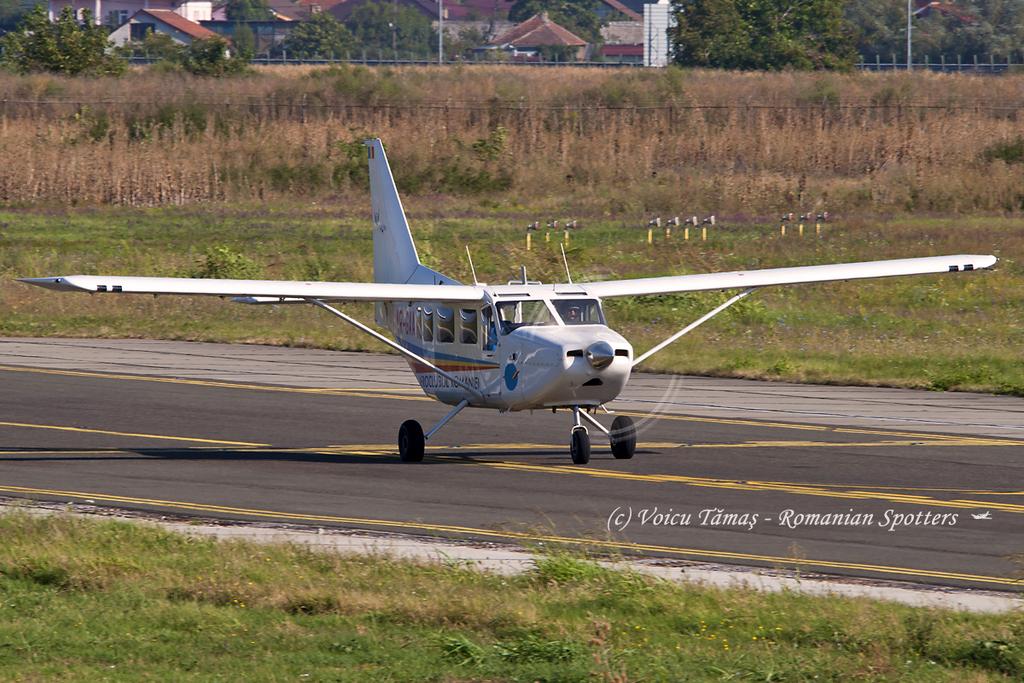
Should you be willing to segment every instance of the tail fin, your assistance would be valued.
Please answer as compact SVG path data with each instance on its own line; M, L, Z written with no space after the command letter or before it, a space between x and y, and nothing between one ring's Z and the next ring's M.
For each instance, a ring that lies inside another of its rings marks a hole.
M377 283L407 283L416 273L420 264L401 201L380 139L369 139L364 142L368 148L369 173L374 229L374 278Z

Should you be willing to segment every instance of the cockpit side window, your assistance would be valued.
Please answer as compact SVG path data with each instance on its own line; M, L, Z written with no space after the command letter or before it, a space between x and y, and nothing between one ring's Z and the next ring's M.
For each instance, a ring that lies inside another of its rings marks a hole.
M553 299L552 303L562 321L566 325L606 325L599 303L593 299Z
M491 307L486 306L480 310L483 323L484 335L484 340L483 349L487 352L492 352L496 349L497 343L497 332Z
M540 300L521 300L519 301L503 301L496 304L502 334L506 335L521 327L532 326L555 325L555 320L544 301Z

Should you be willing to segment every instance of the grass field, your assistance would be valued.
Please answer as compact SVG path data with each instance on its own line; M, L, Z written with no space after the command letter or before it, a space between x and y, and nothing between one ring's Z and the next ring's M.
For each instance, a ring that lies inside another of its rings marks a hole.
M209 79L141 70L118 80L0 75L0 203L158 205L296 198L322 200L366 186L360 139L372 133L385 139L403 193L419 196L454 195L529 202L535 207L583 207L589 212L616 216L649 212L777 214L786 211L975 213L1024 211L1024 138L1020 125L1024 73L990 78L927 73L742 73L672 69L646 70L530 69L484 66L448 69L410 68L261 69L235 79Z
M956 253L995 253L1002 259L994 272L765 289L651 359L644 367L674 372L828 383L877 384L936 389L982 390L1024 395L1024 272L1019 257L1024 247L1024 218L842 218L825 225L819 239L808 226L804 238L779 236L778 224L723 220L706 241L659 238L648 247L642 218L632 222L599 216L580 216L583 228L571 235L568 256L576 281ZM354 281L372 279L372 240L365 194L344 204L205 205L158 209L9 209L0 213L0 335L135 337L266 343L329 348L385 350L380 345L330 317L306 307L245 307L217 300L55 294L13 282L14 277L82 273L231 276ZM527 253L523 228L528 221L575 215L535 213L521 206L477 200L413 197L408 204L421 259L458 279L470 279L463 246L470 245L481 281L503 282L517 275L519 263L544 282L565 281L555 233L547 243L541 231ZM609 321L642 351L723 300L724 294L710 293L607 301ZM207 252L223 247L243 260L235 263ZM373 319L369 306L350 306L365 320Z
M543 682L714 681L894 681L949 682L1017 681L1024 677L1024 616L986 616L913 608L869 601L707 589L655 580L626 571L610 571L576 555L539 555L536 570L512 578L486 574L455 564L421 564L376 557L325 554L294 546L218 542L171 534L146 525L8 513L0 521L0 678L7 681L539 681Z

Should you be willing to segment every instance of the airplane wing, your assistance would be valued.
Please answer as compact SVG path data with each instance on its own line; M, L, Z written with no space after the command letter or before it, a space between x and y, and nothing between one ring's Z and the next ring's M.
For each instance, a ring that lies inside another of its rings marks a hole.
M578 283L589 294L603 298L756 287L914 275L977 270L991 267L998 260L993 255L950 255L944 256L755 270L659 277L610 281Z
M251 303L269 303L279 299L286 303L298 300L315 299L327 301L415 301L476 302L484 299L484 289L476 286L378 283L324 282L219 279L73 275L67 276L36 278L21 278L22 282L58 291L166 295L199 295L233 297Z

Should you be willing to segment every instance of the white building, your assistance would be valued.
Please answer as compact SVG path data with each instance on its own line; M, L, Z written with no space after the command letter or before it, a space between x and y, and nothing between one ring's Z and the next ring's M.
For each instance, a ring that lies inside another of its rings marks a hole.
M125 24L137 11L150 9L171 11L192 22L204 21L212 18L212 0L48 0L48 11L51 22L57 17L65 6L73 7L77 16L81 17L84 10L89 10L97 24L104 24L115 27Z
M670 44L667 31L674 25L674 17L669 0L658 0L658 2L644 5L643 21L644 65L650 67L666 67L670 61Z

